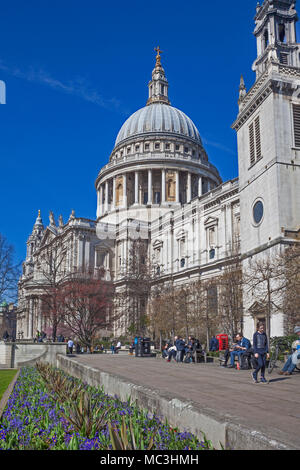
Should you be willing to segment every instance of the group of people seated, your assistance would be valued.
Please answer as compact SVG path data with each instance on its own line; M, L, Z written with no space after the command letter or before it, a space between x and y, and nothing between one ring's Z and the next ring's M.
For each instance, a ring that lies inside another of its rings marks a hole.
M177 362L185 362L187 363L196 362L196 352L198 351L202 352L202 347L199 341L193 337L189 336L187 341L180 336L174 336L174 342L167 341L163 348L162 353L163 358L167 359L167 362L171 362L172 358Z

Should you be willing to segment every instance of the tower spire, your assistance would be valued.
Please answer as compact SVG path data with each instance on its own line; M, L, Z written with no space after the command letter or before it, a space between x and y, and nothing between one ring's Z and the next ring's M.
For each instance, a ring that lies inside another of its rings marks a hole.
M152 72L152 79L149 83L148 88L149 86L149 97L147 103L149 105L155 103L159 103L170 104L168 97L168 80L166 79L165 72L161 64L161 55L162 51L159 46L153 49L156 53L156 60L155 67Z

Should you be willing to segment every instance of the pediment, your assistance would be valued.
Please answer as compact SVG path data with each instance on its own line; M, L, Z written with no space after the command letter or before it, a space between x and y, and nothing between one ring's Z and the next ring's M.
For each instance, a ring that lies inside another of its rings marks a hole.
M257 301L255 301L248 309L251 314L253 314L257 315L257 313L262 312L266 309L266 305L264 303Z
M211 216L209 216L209 217L205 219L204 224L204 226L213 226L218 225L218 223L219 219Z
M112 247L110 243L111 242L113 242L113 240L111 241L107 240L103 240L94 245L94 247L95 251L100 252L112 252Z
M57 230L53 227L48 226L45 230L45 231L41 240L40 247L41 247L52 241L57 235Z
M176 234L176 238L177 240L186 238L187 234L185 233L187 232L182 229L180 229Z
M161 248L163 246L163 242L161 240L157 239L153 244L153 248L156 249Z

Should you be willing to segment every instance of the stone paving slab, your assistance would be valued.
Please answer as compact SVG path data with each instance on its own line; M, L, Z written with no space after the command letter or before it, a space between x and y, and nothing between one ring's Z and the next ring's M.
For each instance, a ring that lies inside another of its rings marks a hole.
M214 363L189 364L172 362L168 364L164 359L146 358L138 358L134 356L116 355L78 355L73 357L75 361L90 367L121 377L130 383L145 387L158 394L167 395L175 399L194 403L204 409L218 415L221 419L263 434L268 439L273 439L295 449L300 449L300 435L299 431L300 419L300 373L296 373L291 376L279 376L275 371L270 375L266 374L269 384L256 384L252 382L251 371L246 371L224 368Z

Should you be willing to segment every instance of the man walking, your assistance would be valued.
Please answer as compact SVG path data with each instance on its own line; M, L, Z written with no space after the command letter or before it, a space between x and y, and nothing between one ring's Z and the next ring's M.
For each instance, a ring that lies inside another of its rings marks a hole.
M72 354L73 353L73 349L74 343L72 340L72 339L69 338L67 345L68 343L68 350L69 354Z

